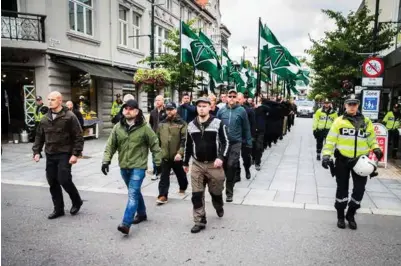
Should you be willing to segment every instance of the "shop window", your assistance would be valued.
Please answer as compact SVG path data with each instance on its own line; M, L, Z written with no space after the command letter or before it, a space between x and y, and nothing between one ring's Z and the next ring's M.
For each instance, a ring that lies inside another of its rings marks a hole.
M70 30L74 31L91 36L93 35L93 5L92 0L69 0L69 16Z
M76 106L78 107L85 117L85 114L90 113L94 116L98 115L97 114L97 100L96 81L87 73L79 71L71 71L71 99Z

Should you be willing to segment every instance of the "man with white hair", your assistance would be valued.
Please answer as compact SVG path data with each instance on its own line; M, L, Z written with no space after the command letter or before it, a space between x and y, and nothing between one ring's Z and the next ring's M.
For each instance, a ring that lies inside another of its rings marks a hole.
M54 206L54 211L48 217L48 219L54 219L64 215L64 206L63 195L61 187L68 193L72 201L72 207L70 211L71 215L77 214L83 203L77 189L72 181L71 169L72 165L77 163L78 158L82 152L84 144L81 127L77 118L68 108L62 106L62 96L59 92L55 91L49 94L48 101L49 112L41 119L37 131L34 144L32 148L34 161L39 162L41 152L45 144L46 162L46 175L50 190Z

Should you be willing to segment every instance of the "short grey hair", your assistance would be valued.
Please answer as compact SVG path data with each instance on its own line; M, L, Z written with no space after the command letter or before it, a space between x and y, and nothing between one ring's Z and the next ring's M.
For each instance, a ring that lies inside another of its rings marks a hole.
M123 99L123 103L125 103L129 100L135 100L135 97L131 94L127 94L125 95L124 95Z

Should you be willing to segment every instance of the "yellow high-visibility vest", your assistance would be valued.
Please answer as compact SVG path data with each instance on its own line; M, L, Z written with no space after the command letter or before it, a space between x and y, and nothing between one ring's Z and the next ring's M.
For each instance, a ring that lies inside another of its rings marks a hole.
M387 129L390 130L396 129L400 128L401 124L401 118L396 119L393 112L391 111L387 113L383 120L384 123Z
M326 129L330 129L330 128L334 121L338 116L338 114L333 110L330 111L330 113L325 112L321 107L320 109L319 109L315 112L313 120L313 130L319 130Z

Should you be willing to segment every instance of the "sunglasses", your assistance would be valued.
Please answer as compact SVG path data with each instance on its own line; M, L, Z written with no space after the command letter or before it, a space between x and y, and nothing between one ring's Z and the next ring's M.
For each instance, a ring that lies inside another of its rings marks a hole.
M228 96L228 98L236 98L238 96Z

